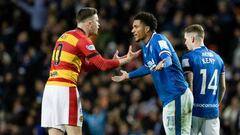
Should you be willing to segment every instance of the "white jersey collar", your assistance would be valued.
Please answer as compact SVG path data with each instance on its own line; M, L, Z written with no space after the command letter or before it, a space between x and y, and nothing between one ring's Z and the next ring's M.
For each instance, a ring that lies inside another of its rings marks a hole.
M151 37L146 45L146 47L148 47L152 38L156 33L157 32L153 32L152 36Z

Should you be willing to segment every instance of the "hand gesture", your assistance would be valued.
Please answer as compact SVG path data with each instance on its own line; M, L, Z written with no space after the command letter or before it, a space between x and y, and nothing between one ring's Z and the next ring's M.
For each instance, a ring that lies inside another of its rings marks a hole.
M138 57L141 52L141 50L139 50L135 52L132 51L132 47L130 44L129 49L127 55L128 60L130 61Z
M115 59L115 58L119 60L120 64L120 66L128 63L134 59L138 57L141 51L142 50L139 50L135 52L132 51L132 47L130 44L128 52L126 55L119 57L118 55L118 51L116 51L116 53L114 55L113 59Z
M123 74L119 76L113 76L112 79L114 82L120 82L129 78L128 75L129 74L125 71L123 70L119 71Z
M113 57L113 59L119 59L121 58L117 55L119 55L119 51L117 49Z
M155 68L155 71L159 71L162 70L163 66L164 68L164 63L166 60L167 59L163 59L163 60L159 62Z

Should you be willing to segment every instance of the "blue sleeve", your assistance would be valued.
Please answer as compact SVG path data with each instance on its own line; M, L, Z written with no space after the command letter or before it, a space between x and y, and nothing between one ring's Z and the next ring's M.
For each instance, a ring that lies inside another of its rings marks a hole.
M225 67L224 62L220 57L220 59L222 63L221 73L225 72Z
M161 53L161 57L160 55L161 59L166 59L166 61L164 63L164 68L168 67L172 65L172 61L171 56L167 53L163 53L162 55Z
M84 119L87 121L89 121L91 116L86 112L83 112Z
M172 64L171 52L169 47L171 44L167 38L163 35L159 35L159 37L157 37L157 41L155 47L160 58L159 62L164 59L167 60L164 63L164 68L171 66Z
M182 58L182 67L184 72L190 71L193 72L193 70L191 66L192 64L191 65L192 61L191 63L192 59L190 55L191 54L184 54Z
M20 0L17 0L16 3L16 4L26 12L31 15L33 14L33 7L28 5L28 4Z
M150 71L147 67L143 65L144 66L142 66L135 70L129 73L129 79L131 79L139 77L146 75L150 73Z

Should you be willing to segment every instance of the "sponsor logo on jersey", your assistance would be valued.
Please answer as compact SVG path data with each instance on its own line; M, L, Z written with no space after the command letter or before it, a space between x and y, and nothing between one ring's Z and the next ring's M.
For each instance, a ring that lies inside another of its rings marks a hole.
M87 49L93 51L91 50L95 50L95 46L93 45L87 45L86 47Z
M59 38L66 39L68 37L66 36L68 35L64 34Z
M50 77L53 77L58 75L57 71L52 72L50 73Z
M79 118L80 122L83 122L83 116L82 114Z
M155 69L156 65L153 59L152 60L147 62L147 68L148 66L150 70L153 71Z

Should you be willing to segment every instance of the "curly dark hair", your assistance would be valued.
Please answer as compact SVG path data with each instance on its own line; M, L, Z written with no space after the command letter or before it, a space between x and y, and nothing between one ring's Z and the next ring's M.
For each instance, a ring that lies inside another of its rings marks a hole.
M155 31L157 28L157 21L156 17L152 14L151 13L142 11L143 12L140 12L136 15L134 16L134 20L139 20L147 26L149 26L151 31Z

